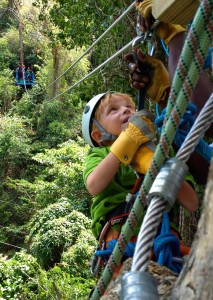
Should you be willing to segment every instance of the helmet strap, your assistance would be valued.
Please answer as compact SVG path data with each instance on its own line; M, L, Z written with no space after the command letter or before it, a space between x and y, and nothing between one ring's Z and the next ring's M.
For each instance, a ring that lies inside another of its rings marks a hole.
M101 132L102 133L102 137L100 141L100 142L107 141L113 141L117 139L117 136L109 133L106 131L96 119L93 119L93 121L96 126Z

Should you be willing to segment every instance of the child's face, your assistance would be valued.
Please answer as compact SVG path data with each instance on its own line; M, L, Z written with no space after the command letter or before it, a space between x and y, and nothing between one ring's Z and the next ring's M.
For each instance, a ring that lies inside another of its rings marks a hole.
M121 131L127 127L127 124L129 119L135 112L135 108L125 97L118 95L112 95L109 102L106 105L101 113L99 122L107 132L118 136L121 132Z

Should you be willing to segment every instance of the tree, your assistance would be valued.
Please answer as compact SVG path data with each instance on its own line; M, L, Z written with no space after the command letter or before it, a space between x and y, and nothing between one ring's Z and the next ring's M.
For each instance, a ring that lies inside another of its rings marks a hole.
M60 0L49 2L44 0L43 2L35 1L35 5L41 8L40 18L50 23L54 26L54 31L46 32L52 41L58 41L68 49L87 48L97 40L116 19L120 15L125 11L129 4L124 1L114 1L113 3L104 1L95 2L90 0L86 4L82 1L69 1L69 3ZM135 11L132 12L112 29L89 53L89 58L91 65L91 70L94 69L114 54L125 45L131 41L136 34L135 29L135 20L136 22ZM116 90L121 91L123 90L130 91L128 80L128 74L122 55L116 58L100 71L84 82L82 86L90 86L93 94L100 92L100 90ZM82 90L80 85L77 90Z
M2 70L4 71L0 71L0 110L2 114L4 114L8 113L10 108L11 108L11 104L14 99L16 96L18 88L14 85L14 80L13 76L12 71L11 71L7 69Z

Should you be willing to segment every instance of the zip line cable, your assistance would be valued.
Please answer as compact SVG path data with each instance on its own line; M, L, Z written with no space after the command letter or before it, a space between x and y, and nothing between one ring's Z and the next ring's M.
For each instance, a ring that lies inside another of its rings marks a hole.
M79 84L86 79L91 76L104 66L110 62L112 60L118 56L127 49L131 46L134 39L118 51L104 62L91 72L78 81L73 85L63 92L57 95L51 99L49 100L51 101L55 100L55 99L64 94L75 87L75 86Z
M1 241L0 240L0 244L6 245L17 248L23 250L21 249L25 250L25 249L15 245Z
M124 18L135 6L135 0L124 12L123 14L119 16L115 22L95 41L76 61L69 67L58 77L51 83L47 86L46 90L56 82L60 79L84 57L100 40ZM109 58L95 69L87 75L85 76L72 86L68 88L68 89L52 98L48 101L52 101L56 99L60 96L61 96L67 92L72 89L86 79L91 76L101 68L111 61L113 59L130 47L132 44L132 40L130 43L125 46L116 53ZM28 97L30 98L29 94L27 92Z
M117 20L99 37L82 55L69 67L57 78L51 83L50 84L47 88L54 84L56 82L72 68L90 51L104 36L114 28L117 24L118 23L128 14L128 12L132 10L135 5L135 2L133 2L124 12L123 14L119 16Z
M130 47L132 47L134 40L135 42L135 37L132 41L127 44L122 48L119 50L104 62L95 69L85 76L78 81L73 85L71 86L66 90L52 98L48 101L52 101L56 99L60 96L61 96L70 90L71 90L76 86L86 79L91 76L104 66L110 62L112 60L118 56ZM159 23L159 21L156 21L154 25L154 27L158 25Z
M135 0L124 12L123 14L119 16L113 24L96 40L80 57L58 77L51 83L49 85L46 89L47 89L60 79L72 68L92 49L95 45L119 23L135 6ZM97 71L108 63L117 56L124 51L129 47L130 47L132 42L131 42L125 46L120 50L91 72L76 83L60 94L56 96L49 100L50 101L54 100L65 93L72 89L86 79L91 76ZM30 99L28 92L26 91L27 94Z

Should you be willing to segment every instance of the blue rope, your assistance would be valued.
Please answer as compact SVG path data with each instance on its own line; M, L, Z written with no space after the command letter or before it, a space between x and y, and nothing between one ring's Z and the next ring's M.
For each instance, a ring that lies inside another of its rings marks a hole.
M160 233L154 240L154 253L156 257L157 262L161 265L165 266L171 270L179 274L182 268L182 264L174 261L172 257L181 258L180 251L180 242L178 238L172 233L170 231L170 224L168 214L165 212L163 215Z
M173 141L174 143L177 147L179 149L184 141L194 122L195 118L195 114L197 110L196 106L193 104L188 104L187 108L181 120ZM195 152L201 156L207 161L210 163L212 158L213 153L213 149L202 139L201 138L198 144L195 149ZM156 126L157 124L159 134L161 134L163 123L166 112L166 108L156 117L155 122Z
M210 47L208 53L208 54L204 62L204 63L203 69L205 69L203 70L208 69L212 67L212 57L213 47Z
M162 46L167 56L169 56L169 52L166 46L164 41L161 39L160 39Z
M116 244L117 244L117 239L114 239L108 242L108 247L104 250L96 250L95 252L95 256L98 256L104 258L109 257L112 253ZM134 252L136 243L134 243L128 242L128 243L125 250L124 255L124 256L129 257L133 257Z

